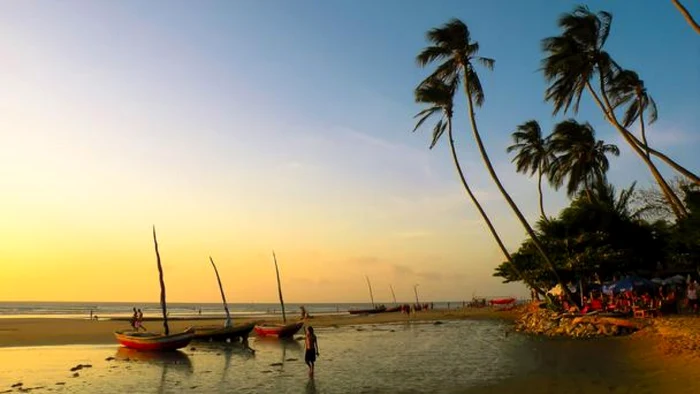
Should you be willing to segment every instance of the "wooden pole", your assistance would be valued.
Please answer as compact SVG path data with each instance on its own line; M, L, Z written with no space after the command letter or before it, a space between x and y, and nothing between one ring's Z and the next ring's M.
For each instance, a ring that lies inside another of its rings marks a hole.
M160 295L160 300L163 316L163 320L165 335L169 335L169 330L167 318L166 299L166 292L164 280L163 275L163 271L160 258L157 240L155 226L153 226L153 238L155 249L156 256L157 260L157 265L159 273L159 279L161 292Z
M275 266L277 280L278 288L278 292L281 305L282 313L283 317L283 321L286 325L287 320L286 319L286 314L285 309L282 292L280 277L278 266L278 265L274 251L273 252L273 258Z
M219 287L226 315L226 319L225 326L226 328L231 327L231 319L229 310L220 278L217 268L211 256L210 255L209 259L214 269Z
M415 284L413 287L416 301L416 305L420 305L419 301L418 296L417 290L418 284Z
M372 289L368 276L366 275L365 277L368 285L370 296L373 307L374 309L375 307L375 303L373 297Z
M394 304L397 304L395 295L394 290L392 285L390 285L390 288Z

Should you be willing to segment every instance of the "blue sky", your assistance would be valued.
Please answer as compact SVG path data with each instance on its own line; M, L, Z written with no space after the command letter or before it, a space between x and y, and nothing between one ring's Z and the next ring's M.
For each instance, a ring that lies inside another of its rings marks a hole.
M477 293L520 292L520 287L503 287L489 276L501 257L458 183L444 143L428 152L429 130L411 134L416 106L411 91L427 72L416 67L414 57L425 44L424 32L456 16L467 23L484 56L496 59L495 71L481 71L487 101L476 115L489 153L508 189L531 219L537 216L535 182L515 173L504 150L516 125L535 118L545 130L564 117L551 118L551 106L543 101L545 83L539 70L541 38L557 34L556 18L578 3L566 1L357 1L119 1L7 2L0 4L0 49L4 55L0 73L0 161L3 192L11 219L1 230L16 237L18 246L40 228L48 243L59 230L70 244L102 222L98 240L106 245L110 237L125 237L133 228L158 222L193 249L231 248L224 239L245 234L248 259L262 259L260 250L286 243L300 266L310 259L317 263L312 274L299 276L298 300L313 282L320 300L328 282L337 287L341 280L325 273L329 267L359 262L346 275L389 274L394 282L428 281L423 288L437 298L460 298ZM649 131L649 141L692 170L699 170L700 80L700 41L669 2L618 2L586 1L592 10L606 9L615 15L607 50L624 66L639 72L659 106L660 119ZM524 235L486 175L472 141L460 95L455 124L460 151L470 179L512 249ZM586 96L577 120L592 122L599 137L622 147L622 157L613 160L609 178L624 187L636 180L644 187L652 180L647 170L604 121ZM545 198L550 214L567 204L563 194L548 190ZM18 247L5 250L13 258L26 259ZM458 279L444 286L437 274ZM350 289L364 291L363 285L343 282ZM700 7L687 4L692 13L700 16ZM16 281L27 282L27 274L17 273Z

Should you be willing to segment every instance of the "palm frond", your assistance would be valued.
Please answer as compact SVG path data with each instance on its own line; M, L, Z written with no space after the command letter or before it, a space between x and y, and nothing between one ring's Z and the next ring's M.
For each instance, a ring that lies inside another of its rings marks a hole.
M419 120L412 131L414 132L418 130L423 124L426 120L430 118L437 110L440 110L436 107L426 109L430 112L425 113ZM426 111L425 109L424 111L420 111L422 112ZM416 115L418 116L420 113Z
M418 54L416 58L416 62L419 67L425 67L428 65L441 60L447 59L452 55L448 48L445 48L437 46L430 46L425 48Z
M447 122L442 119L438 121L433 130L432 139L429 149L432 149L437 143L440 138L444 133L444 130L445 132L447 126Z
M477 57L476 60L485 67L491 71L494 69L495 61L495 59L482 57Z

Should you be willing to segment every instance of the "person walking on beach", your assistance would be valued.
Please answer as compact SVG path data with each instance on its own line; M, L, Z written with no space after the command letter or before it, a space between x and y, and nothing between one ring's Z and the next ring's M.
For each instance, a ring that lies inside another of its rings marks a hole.
M315 336L313 327L309 326L306 331L305 344L305 362L309 368L309 376L313 378L314 372L314 366L316 358L320 354L318 348L318 344L316 334Z
M143 325L143 314L141 310L142 309L138 309L137 314L137 331L143 328L144 331L148 331L147 330Z
M138 314L137 310L134 306L133 310L133 314L131 319L130 322L131 325L134 330L137 330L137 326Z

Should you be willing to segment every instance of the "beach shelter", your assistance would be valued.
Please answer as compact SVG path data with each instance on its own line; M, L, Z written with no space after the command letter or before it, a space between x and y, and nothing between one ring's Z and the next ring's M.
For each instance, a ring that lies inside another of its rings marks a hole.
M644 278L630 276L620 280L612 285L613 292L618 293L627 291L638 290L653 290L657 285L653 282Z
M676 275L671 277L670 277L663 280L663 284L668 285L680 285L686 283L686 278L681 275Z

